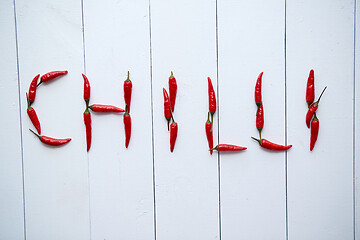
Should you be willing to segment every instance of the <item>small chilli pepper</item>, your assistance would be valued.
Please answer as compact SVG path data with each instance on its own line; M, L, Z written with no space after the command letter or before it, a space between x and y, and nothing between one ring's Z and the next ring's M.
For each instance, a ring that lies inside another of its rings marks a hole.
M216 98L214 89L210 77L208 77L208 87L209 103L209 111L211 115L211 124L213 124L213 116L216 111Z
M177 137L178 129L178 125L175 121L173 117L172 112L171 114L172 122L170 128L170 151L173 152L175 144Z
M85 74L82 74L84 81L84 99L88 107L88 105L90 97L90 90L91 90L89 81Z
M327 87L325 87L320 96L318 100L310 106L307 112L306 117L306 124L309 129L310 127L310 123L312 118L314 114L318 108L318 105L321 98L323 94Z
M96 104L92 104L94 105L89 106L90 109L95 112L125 112L125 110L117 107L116 106L108 105Z
M91 115L87 107L83 115L84 119L85 126L86 128L86 137L87 147L87 151L89 151L91 146L92 133L91 120Z
M67 74L69 72L66 70L64 71L55 71L49 72L41 76L39 84L36 86L38 86L43 82L47 82L60 76Z
M246 147L236 146L237 145L223 144L218 144L217 146L209 150L210 151L214 150L221 151L242 151L247 149Z
M292 146L293 145L288 145L286 146L273 143L265 139L257 139L253 137L251 137L255 140L260 144L260 146L266 149L278 151L281 151L290 149Z
M168 125L168 129L169 131L169 127L171 116L170 103L168 94L165 88L163 88L164 102L164 115L167 121Z
M41 126L35 110L30 105L30 103L27 92L26 94L27 102L28 104L27 113L32 123L36 129L39 134L41 134Z
M40 76L40 74L39 74L35 76L31 82L29 89L28 100L29 98L30 105L34 102L36 94L37 86L37 82Z
M126 105L125 109L125 113L123 117L125 132L125 145L127 149L130 141L131 135L131 116L129 115L127 105Z
M258 106L258 109L256 115L256 126L259 132L259 136L261 140L261 132L263 128L264 124L264 117L263 104L260 104L260 106Z
M61 139L57 139L45 136L41 136L37 134L33 131L30 129L29 129L32 133L38 137L42 143L53 146L58 146L63 145L71 141L71 138Z
M319 129L319 121L316 115L316 113L315 112L313 120L311 122L311 129L310 146L310 151L312 151L314 147L317 140Z
M177 83L175 77L174 78L173 73L171 70L171 74L169 78L169 87L170 103L172 112L174 112L174 108L176 99L177 91Z
M205 129L208 143L210 149L214 148L213 147L213 132L211 130L211 124L210 120L209 116L210 118L210 114L208 111L208 118L205 125ZM213 152L211 149L210 154L214 153Z
M311 69L309 75L307 83L306 94L306 101L308 105L309 108L311 104L312 104L315 98L315 94L314 79L314 71L315 70Z
M262 86L262 80L263 72L261 72L258 77L257 80L255 87L255 101L257 106L260 106L262 103L262 91L261 93Z
M124 82L123 89L124 87L124 97L125 103L128 109L127 108L128 112L129 114L130 112L131 97L132 93L132 83L130 79L129 78L129 70L128 73L127 78Z

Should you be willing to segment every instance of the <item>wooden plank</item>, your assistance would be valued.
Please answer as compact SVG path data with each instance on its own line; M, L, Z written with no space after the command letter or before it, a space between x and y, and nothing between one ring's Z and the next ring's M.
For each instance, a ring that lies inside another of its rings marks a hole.
M360 86L359 82L360 70L360 5L358 1L355 1L354 18L355 16L354 27L355 40L354 63L354 68L355 73L354 78L354 92L355 96L354 103L354 120L353 118L354 124L354 138L355 142L354 143L354 150L353 154L354 154L355 192L355 207L354 205L355 213L354 211L355 217L355 239L360 239L360 201L359 203L360 195L360 160L360 114L359 110L360 102Z
M3 56L0 60L0 74L2 77L2 81L0 81L0 101L3 103L2 106L3 115L0 119L0 140L1 144L0 151L0 233L0 239L24 239L24 219L23 196L22 167L22 161L21 142L19 100L18 84L17 65L16 40L15 26L14 9L13 1L8 0L1 2L0 7L1 11L0 18L0 29L2 29L2 33L0 37L0 51Z
M123 114L92 114L93 138L92 146L89 152L90 176L91 232L92 239L119 239L119 237L129 239L154 239L154 215L152 137L150 58L149 5L148 0L130 1L110 1L102 2L90 0L84 2L86 61L86 72L90 80L92 89L90 104L96 103L111 104L125 108L123 93L123 83L126 78L127 71L129 71L133 86L131 106L132 126L132 135L128 149L125 148Z
M20 76L21 87L20 91L23 120L24 157L26 224L26 239L90 239L89 224L88 170L85 147L85 133L82 114L83 110L82 94L83 84L81 74L83 67L83 49L81 24L81 1L49 1L38 0L29 2L21 0L16 0L16 6L18 33ZM68 144L59 148L49 147L42 144L28 129L34 129L26 114L27 107L25 94L33 77L39 73L43 74L49 71L68 69L69 74L56 80L39 86L35 102L32 106L36 109L42 128L42 134L58 138L71 137L72 141Z
M287 54L288 136L289 142L293 142L296 147L288 153L288 195L289 239L354 239L353 216L353 114L353 61L354 57L353 40L353 11L354 4L353 0L343 1L291 1L287 2ZM305 124L305 117L307 110L305 99L306 84L310 68L315 70L315 91L317 99L324 86L328 86L319 106L317 113L320 124L319 136L314 151L309 152L310 131Z
M285 239L285 152L272 152L261 149L257 142L251 139L251 135L258 138L255 122L257 107L254 100L254 89L257 77L263 71L263 79L262 94L265 122L261 137L284 145L285 127L285 107L284 103L285 93L284 28L285 22L284 1L271 1L258 0L245 2L235 1L218 1L219 57L220 143L230 143L249 147L245 152L230 154L220 154L221 168L221 203L222 239Z
M215 17L216 9L215 2L203 0L169 1L151 0L152 53L154 121L155 171L156 193L156 226L157 240L174 239L219 239L218 212L218 167L216 154L210 156L205 133L205 125L208 110L207 77L211 77L216 89L216 22ZM172 154L169 148L169 134L164 113L163 87L168 90L168 79L170 75L170 71L174 72L178 87L174 116L178 124L178 135L174 151ZM217 139L217 120L214 127L215 139Z

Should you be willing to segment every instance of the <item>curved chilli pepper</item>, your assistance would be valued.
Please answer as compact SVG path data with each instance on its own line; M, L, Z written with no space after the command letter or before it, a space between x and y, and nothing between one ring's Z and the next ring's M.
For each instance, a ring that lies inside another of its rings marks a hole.
M209 149L210 149L214 148L213 147L213 133L211 129L211 123L209 117L210 113L208 111L208 118L205 124L205 128L208 144L209 145ZM210 153L211 154L214 152L211 150Z
M261 72L258 77L257 80L255 87L255 101L257 106L260 106L262 103L262 95L261 91L262 87L262 80L263 72Z
M127 108L128 112L129 114L130 112L131 97L132 93L132 83L130 79L129 78L129 70L128 73L127 78L124 82L123 89L124 87L124 97L125 103L128 109Z
M82 74L84 81L84 96L83 96L85 101L87 104L88 105L90 97L90 92L91 90L89 81L85 74Z
M164 115L167 121L168 125L168 130L169 132L169 127L171 116L170 103L168 94L165 88L163 88L164 102Z
M314 76L314 71L315 70L311 69L309 75L307 83L306 94L306 101L308 105L308 108L314 102L315 96Z
M85 126L86 128L86 133L87 149L87 153L90 149L91 145L92 134L91 119L91 115L87 107L83 115L84 119Z
M32 123L36 129L39 134L41 134L41 126L35 110L30 105L30 103L27 92L26 94L27 102L28 104L27 113Z
M169 87L170 103L172 112L174 112L174 108L176 99L177 91L177 83L175 77L174 78L173 73L171 70L171 74L169 78Z
M173 152L177 136L178 128L178 124L174 121L173 121L170 126L170 151Z
M71 138L61 139L57 139L45 136L41 136L37 134L33 131L30 129L29 129L32 133L38 137L42 143L53 146L58 146L63 145L71 141Z
M246 147L236 146L237 145L223 144L218 144L217 146L209 150L209 151L213 150L222 151L242 151L247 149Z
M117 107L116 106L108 105L96 104L92 104L94 105L89 106L90 109L95 112L125 112L125 110Z
M263 104L260 104L260 106L258 106L258 108L256 116L256 126L258 130L260 139L261 139L261 132L263 128L264 124L264 117Z
M317 140L319 129L319 121L316 115L316 113L315 112L314 117L311 123L311 130L310 147L310 151L312 151L314 147Z
M39 74L37 75L36 75L33 79L30 84L28 97L30 104L30 105L34 102L36 94L37 86L37 82L40 76L40 74Z
M293 146L291 145L286 145L288 146L276 144L269 141L265 139L257 139L253 137L251 137L255 140L260 144L260 146L266 149L278 151L281 151L290 149Z
M69 72L66 70L64 71L55 71L49 72L41 76L39 84L36 86L38 86L43 82L47 82L60 76L67 74Z
M312 118L314 114L318 108L318 105L321 98L323 94L327 87L325 87L320 96L318 100L310 106L307 112L306 117L306 124L309 129L310 127L310 123Z
M126 104L125 113L123 119L125 130L125 145L127 149L130 141L131 135L131 117L128 112L127 106Z

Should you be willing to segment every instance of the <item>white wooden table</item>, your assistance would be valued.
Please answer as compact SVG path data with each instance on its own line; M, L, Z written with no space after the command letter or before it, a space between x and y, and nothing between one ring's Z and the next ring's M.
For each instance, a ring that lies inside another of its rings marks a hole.
M251 1L221 0L122 0L94 1L2 0L0 4L0 102L2 108L0 122L0 240L26 239L31 240L66 239L205 240L211 239L282 240L339 240L360 239L360 167L360 79L360 10L356 0L255 0ZM82 73L86 73L92 83L91 102L124 106L122 85L128 69L133 83L132 111L133 131L129 148L125 149L122 115L93 114L93 141L90 153L86 152L85 131L82 114L84 110ZM39 73L66 69L70 72L67 76L39 87L34 107L38 112L44 135L73 138L68 145L55 149L43 145L27 129L33 128L27 116L25 94L32 78ZM242 153L209 155L204 130L207 113L207 76L212 77L219 105L214 124L215 143L231 143L247 146L248 150ZM309 131L305 124L305 91L308 74L312 67L315 71L316 96L328 86L319 108L320 130L318 141L313 152L309 151ZM293 144L293 148L286 152L275 153L263 150L249 137L257 135L253 94L256 77L263 70L263 96L265 116L264 137L279 143ZM174 153L169 152L169 138L163 113L162 87L166 87L170 71L174 71L178 84L178 95L174 115L180 127Z

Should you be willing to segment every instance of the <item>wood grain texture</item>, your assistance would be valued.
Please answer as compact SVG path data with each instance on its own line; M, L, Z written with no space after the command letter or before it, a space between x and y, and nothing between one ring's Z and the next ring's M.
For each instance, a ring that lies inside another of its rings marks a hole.
M29 1L17 0L16 4L21 91L20 91L22 111L24 117L22 122L24 161L24 165L26 221L26 239L89 239L89 210L87 165L83 127L83 102L82 97L83 81L80 74L83 68L83 51L81 21L81 6L80 1L55 1L51 2L40 0L28 2ZM53 81L39 86L35 102L32 106L36 109L41 125L43 135L60 138L71 137L72 141L66 145L58 148L43 145L28 129L33 127L26 114L27 107L25 94L33 77L38 73L43 74L49 71L67 69L69 74Z
M0 28L3 32L0 36L0 51L2 56L0 59L0 101L2 104L2 111L0 121L0 208L0 239L24 239L24 219L23 196L22 165L21 138L20 123L21 119L20 115L17 67L16 38L15 26L14 9L13 1L6 0L1 2L0 13Z
M219 85L220 143L231 143L249 147L245 152L233 154L221 153L221 203L222 239L285 239L285 153L268 151L261 148L258 143L250 138L252 136L259 138L255 122L257 108L254 98L254 91L256 80L260 72L264 72L263 76L262 97L264 108L265 123L262 133L262 137L280 144L285 144L285 124L285 83L284 36L285 14L284 1L269 1L258 0L245 2L233 1L218 1L219 41Z
M289 239L353 239L353 158L352 154L353 146L352 138L353 134L353 61L354 57L353 40L353 1L287 1L287 55L288 135L289 142L293 142L296 147L288 155L288 189ZM320 127L318 139L313 152L309 151L310 130L305 126L305 116L307 109L305 98L306 83L310 69L315 69L315 86L316 100L324 87L329 86L319 105L317 113L320 123Z
M112 1L102 2L89 0L84 2L86 72L92 88L90 102L91 104L96 103L111 104L125 109L123 89L123 83L129 70L133 86L131 106L132 128L132 135L128 149L125 148L125 137L123 119L123 114L92 114L93 143L89 153L90 179L91 233L92 239L118 239L119 237L129 239L154 239L153 180L152 133L151 100L150 55L149 8L148 0L124 1Z
M216 89L216 48L215 1L179 1L173 0L169 1L151 0L152 38L152 53L153 85L155 168L156 198L156 226L157 240L174 239L219 239L218 192L217 157L216 152L210 157L205 132L205 125L208 110L207 77L211 77ZM174 114L179 130L174 152L170 153L169 140L169 134L164 116L164 104L162 88L168 89L168 79L171 71L173 71L178 85L178 90ZM217 133L217 122L215 122L214 133ZM217 134L214 137L216 143Z

